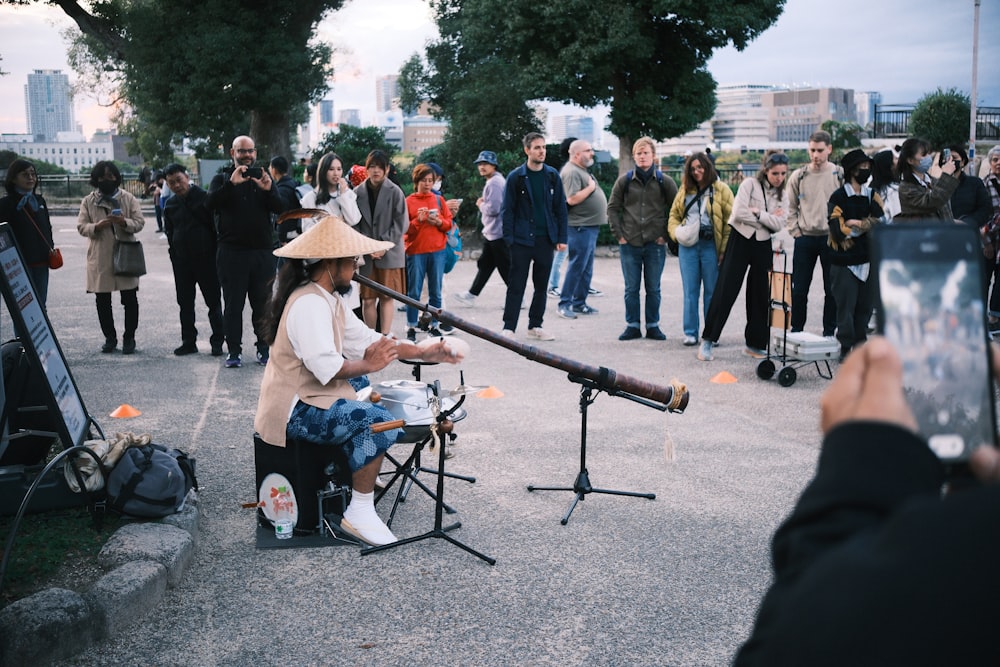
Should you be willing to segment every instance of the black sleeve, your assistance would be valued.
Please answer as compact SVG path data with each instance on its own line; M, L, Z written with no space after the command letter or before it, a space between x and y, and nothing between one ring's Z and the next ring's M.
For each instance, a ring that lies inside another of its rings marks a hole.
M834 429L825 439L816 477L805 490L790 517L776 532L773 542L774 582L761 603L753 633L734 659L740 665L1000 664L1000 648L995 641L995 623L1000 611L1000 529L1000 486L975 487L940 498L943 468L921 439L909 432L884 423L852 423Z

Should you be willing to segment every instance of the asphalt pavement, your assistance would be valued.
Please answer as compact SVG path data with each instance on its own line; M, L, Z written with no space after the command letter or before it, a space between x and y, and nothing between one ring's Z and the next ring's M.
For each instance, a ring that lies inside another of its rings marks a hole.
M738 300L712 362L699 362L694 347L682 347L680 275L676 258L669 258L664 272L661 326L669 340L618 342L624 323L619 259L602 252L595 262L593 285L605 294L589 301L600 313L568 321L557 316L555 299L549 299L544 327L557 338L549 343L527 340L525 310L516 339L573 360L662 385L676 377L690 388L690 404L684 415L668 414L625 398L598 393L588 412L587 466L593 487L655 494L655 500L589 493L564 525L560 525L573 494L563 491L527 491L527 486L572 486L580 465L580 388L562 372L460 331L472 351L462 366L424 369L424 381L439 380L445 389L459 386L459 369L468 385L492 385L504 394L499 400L469 397L448 471L477 477L474 484L449 479L444 492L462 526L448 535L497 560L494 567L442 539L430 539L362 557L355 546L269 550L255 549L255 516L239 504L256 499L252 445L253 419L263 369L252 363L230 370L209 353L206 309L198 304L199 354L175 358L180 332L165 239L157 238L151 218L142 234L149 272L140 282L136 355L103 355L93 296L84 289L85 240L75 231L75 217L59 216L52 223L66 266L52 273L48 313L85 403L106 431L146 432L197 457L202 529L194 562L158 610L108 642L63 663L67 665L681 665L726 665L750 629L760 597L770 582L768 540L813 472L818 449L818 398L828 383L808 365L791 388L755 377L756 361L743 355L744 306ZM495 275L472 309L447 296L469 288L476 262L463 260L445 279L446 308L473 324L500 330L504 285ZM400 538L421 534L433 528L435 506L427 496L414 490L397 514L393 528ZM410 379L410 368L397 364L372 377L373 381ZM809 322L818 325L822 300L821 278L815 277ZM143 413L126 421L106 416L124 402ZM736 383L712 383L722 370L734 375ZM397 312L393 331L402 338L405 318ZM247 306L244 345L253 350ZM116 299L114 312L120 328L123 315Z

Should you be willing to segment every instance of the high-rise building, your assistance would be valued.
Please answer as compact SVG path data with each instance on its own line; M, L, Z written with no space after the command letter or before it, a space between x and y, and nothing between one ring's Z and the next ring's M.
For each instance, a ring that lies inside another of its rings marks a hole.
M561 115L552 117L548 140L554 143L559 142L569 137L573 137L593 143L595 139L594 120L591 116L583 115Z
M876 106L882 103L882 96L880 92L874 91L859 91L854 93L854 99L857 111L857 123L863 128L867 128L874 124L875 112Z
M349 125L357 127L361 126L360 110L356 109L341 109L338 115L338 121L340 125Z
M36 141L56 141L58 132L76 131L74 120L71 90L68 77L59 70L36 70L27 76L28 82L24 87L25 95L25 103L28 133L34 137Z
M400 95L398 81L398 75L385 75L376 78L376 111L380 113L389 111L398 106Z
M334 100L324 99L319 102L319 123L322 128L326 130L332 129L336 122L334 112Z
M762 105L769 110L770 128L770 140L784 144L807 142L810 135L819 129L823 122L830 120L852 122L856 121L856 111L853 90L837 88L797 88L791 90L763 93L761 97Z

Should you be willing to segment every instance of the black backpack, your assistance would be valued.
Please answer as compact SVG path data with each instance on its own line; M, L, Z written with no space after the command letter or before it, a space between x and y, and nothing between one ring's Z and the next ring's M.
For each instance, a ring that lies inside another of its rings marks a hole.
M661 191L661 195L668 209L671 206L672 202L664 184L664 173L660 170L656 168L654 174ZM679 243L668 234L666 236L666 244L671 255L678 256L679 252ZM630 184L634 174L634 170L628 170L625 175L625 181L623 185L623 192L622 196L623 202L628 193Z
M179 511L189 491L198 488L195 472L195 460L179 450L152 443L145 445L128 447L108 476L107 491L109 506L118 513L147 518L159 518Z

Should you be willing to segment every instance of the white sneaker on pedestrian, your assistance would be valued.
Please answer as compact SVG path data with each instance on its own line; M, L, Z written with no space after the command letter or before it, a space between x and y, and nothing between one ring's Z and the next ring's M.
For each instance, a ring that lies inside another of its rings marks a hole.
M697 355L697 359L704 361L713 361L713 345L711 341L703 340Z
M504 337L513 339L515 336L515 332L512 330L507 329L503 329L501 333Z
M460 302L463 306L468 307L472 307L477 296L470 293L472 292L465 291L467 292L453 294L453 298Z
M540 327L530 328L526 331L529 338L533 338L544 341L550 341L555 340L555 336L547 332Z

